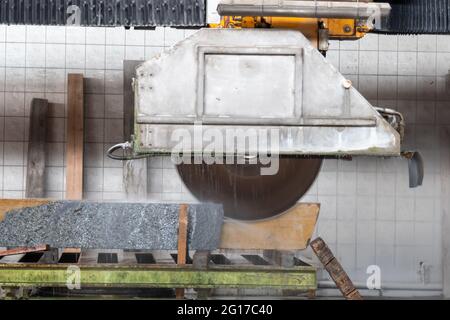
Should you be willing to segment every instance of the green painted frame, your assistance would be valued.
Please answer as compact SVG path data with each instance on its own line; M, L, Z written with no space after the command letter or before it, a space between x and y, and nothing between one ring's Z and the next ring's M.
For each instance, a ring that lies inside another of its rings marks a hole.
M204 270L195 269L191 266L159 265L142 266L116 265L107 264L95 265L57 264L53 265L37 264L0 264L0 286L7 287L66 287L73 279L73 270L80 270L80 287L116 287L139 288L147 287L160 288L274 288L294 290L315 290L317 286L316 268L308 266L288 268L269 266L212 266Z

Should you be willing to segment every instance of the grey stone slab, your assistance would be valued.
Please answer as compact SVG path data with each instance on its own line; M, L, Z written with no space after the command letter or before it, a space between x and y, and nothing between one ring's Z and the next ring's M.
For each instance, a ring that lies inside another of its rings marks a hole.
M40 244L46 244L58 248L71 247L105 249L136 249L177 250L179 204L131 203L105 203L70 201L57 201L47 205L10 211L0 225L0 246L32 246ZM221 206L210 204L189 205L188 209L189 219L188 236L189 248L195 250L213 250L218 247L220 239L220 233L223 220L223 210Z

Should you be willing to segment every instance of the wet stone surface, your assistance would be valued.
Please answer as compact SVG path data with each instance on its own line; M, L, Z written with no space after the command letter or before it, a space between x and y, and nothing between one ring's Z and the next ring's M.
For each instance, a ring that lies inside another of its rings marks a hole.
M71 201L58 201L41 206L10 211L0 225L0 246L31 246L46 244L58 248L68 247L106 249L134 249L177 250L179 204L131 203L102 203ZM221 206L210 204L189 205L188 211L189 217L188 240L190 249L197 250L212 250L218 247L220 239L220 232L223 220L223 211Z

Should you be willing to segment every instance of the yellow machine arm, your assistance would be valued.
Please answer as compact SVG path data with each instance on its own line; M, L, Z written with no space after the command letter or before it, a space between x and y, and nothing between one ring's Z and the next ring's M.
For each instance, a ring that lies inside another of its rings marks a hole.
M374 29L376 23L381 21L382 17L389 15L392 7L387 3L375 3L371 0L323 1L301 1L279 0L222 0L217 7L217 11L221 17L220 23L209 25L214 28L267 28L288 29L301 31L319 50L324 51L328 50L328 39L353 40L360 39L367 33Z
M221 20L220 24L210 24L209 27L216 28L272 28L297 30L301 32L311 41L313 45L324 51L327 51L327 42L319 41L322 39L356 40L365 36L371 29L365 25L358 25L355 19L306 18L292 17L252 17L230 16L223 16Z
M371 30L366 26L356 26L356 20L352 19L329 19L286 17L252 17L226 16L221 19L220 24L213 24L209 27L236 28L262 28L266 27L271 28L280 28L301 30L305 30L310 32L313 30L317 31L320 27L329 31L330 39L345 39L354 40L362 37Z

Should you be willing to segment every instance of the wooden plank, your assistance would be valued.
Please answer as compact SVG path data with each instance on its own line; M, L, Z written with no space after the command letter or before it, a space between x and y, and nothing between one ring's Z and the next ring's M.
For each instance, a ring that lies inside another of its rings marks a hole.
M320 237L311 242L310 246L320 261L323 265L325 269L329 274L343 295L347 300L361 300L362 298L358 290L354 286L351 280L341 265L338 261L334 256L332 252L326 244L323 239Z
M147 181L148 177L147 170L147 159L137 159L136 160L124 161L124 182L125 192L129 201L142 201L147 199L147 187L148 183ZM124 63L124 69L123 73L124 81L124 85L123 89L124 93L123 99L124 111L124 139L127 141L131 141L131 137L134 133L134 93L132 89L132 82L136 72L136 67L144 61L126 60Z
M284 214L269 220L250 222L245 222L226 219L223 223L220 246L221 249L259 250L301 250L306 248L313 234L318 217L320 204L302 204L297 205Z
M12 210L43 205L47 204L51 202L51 200L41 199L0 199L0 223L4 219L7 212Z
M82 200L83 182L83 166L84 132L84 83L82 74L68 74L68 108L67 131L66 156L67 161L66 166L66 199L73 200Z
M185 203L180 205L179 218L178 240L178 244L177 265L186 265L188 244L187 240L188 228L188 207ZM180 288L176 288L176 299L183 299L185 294L184 289Z
M99 250L91 249L81 250L79 261L78 259L78 264L96 264L97 262Z
M188 243L187 245L188 223L188 212L187 208L188 208L186 204L182 204L181 206L180 204L179 220L178 241L178 254L177 263L182 265L186 263L187 255L187 249Z
M27 161L26 192L26 198L44 198L45 194L45 176L46 154L46 141L47 123L48 101L44 99L33 99L31 103L31 109L29 135L29 139Z
M168 264L173 265L174 263L174 261L169 251L163 250L155 250L157 251L152 251L152 254L156 262L156 264L161 264L165 265Z
M81 249L79 248L64 248L63 251L63 253L70 253L77 254L81 253Z
M137 264L136 252L124 251L123 249L122 251L118 253L118 258L119 262L117 263L124 265L133 265Z
M0 251L0 257L13 255L24 254L32 252L37 252L50 250L48 245L38 245L40 246L28 247L23 247L5 250Z

